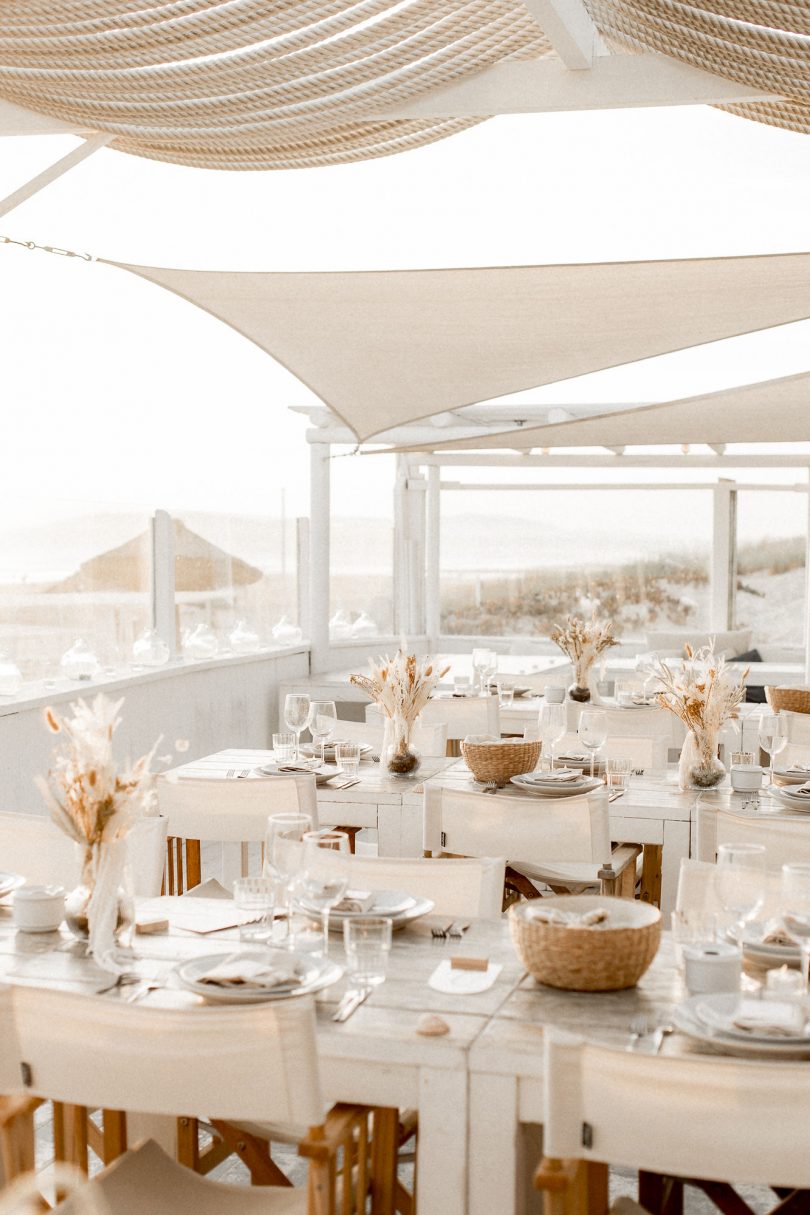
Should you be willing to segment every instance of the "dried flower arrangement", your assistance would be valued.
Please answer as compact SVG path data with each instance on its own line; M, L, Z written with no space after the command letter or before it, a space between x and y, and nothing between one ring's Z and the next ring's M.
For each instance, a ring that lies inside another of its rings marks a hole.
M612 634L613 622L609 619L599 619L594 611L590 622L585 622L582 618L575 616L568 616L564 626L556 625L551 633L550 638L572 662L574 667L574 687L570 694L576 699L587 699L589 695L584 694L588 686L588 674L596 658L607 649L620 643ZM581 691L581 695L576 694L577 689Z
M387 657L369 661L370 675L350 675L350 682L364 691L379 706L386 717L393 720L399 718L411 727L422 711L441 680L449 672L450 666L437 670L429 657L417 659L415 655L408 655L401 646L393 660Z
M45 711L45 721L51 731L64 737L65 745L56 752L54 765L47 779L39 777L36 781L57 826L74 841L85 847L92 847L122 837L141 814L150 812L155 807L155 795L150 768L156 745L125 772L118 773L113 755L112 740L121 719L118 715L123 700L114 703L99 693L89 706L83 699L71 705L72 718L58 716L50 706Z

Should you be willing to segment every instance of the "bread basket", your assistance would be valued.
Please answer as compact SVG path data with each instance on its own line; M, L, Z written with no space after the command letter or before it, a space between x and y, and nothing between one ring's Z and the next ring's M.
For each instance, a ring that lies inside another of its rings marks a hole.
M461 751L462 755L477 781L502 786L508 783L511 777L533 771L536 767L540 756L541 741L502 740L479 738L467 738L461 742Z
M650 904L634 900L597 896L557 896L515 904L510 908L509 919L513 943L525 967L536 980L551 987L577 991L607 991L624 989L635 985L651 964L659 946L661 926L661 912ZM607 910L608 918L604 923L591 927L547 923L535 918L542 906L543 912L555 907L562 911L578 914L599 908Z
M776 712L783 710L806 714L810 713L810 688L771 686L765 686L765 694L768 705Z

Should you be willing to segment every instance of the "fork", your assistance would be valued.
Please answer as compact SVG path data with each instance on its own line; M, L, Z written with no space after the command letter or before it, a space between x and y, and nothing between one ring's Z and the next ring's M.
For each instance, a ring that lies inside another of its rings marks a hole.
M648 1034L648 1023L646 1015L637 1015L632 1018L629 1026L630 1036L626 1050L630 1052L634 1051L640 1039Z
M142 982L141 976L134 972L122 972L108 985L96 990L95 994L105 994L123 987Z
M240 771L237 776L237 779L243 779L248 777L251 772L250 768Z
M446 940L450 937L454 922L450 921L445 927L436 926L431 929L431 935L434 940Z
M486 782L482 791L485 794L497 794L498 790L498 783L494 781L490 781Z

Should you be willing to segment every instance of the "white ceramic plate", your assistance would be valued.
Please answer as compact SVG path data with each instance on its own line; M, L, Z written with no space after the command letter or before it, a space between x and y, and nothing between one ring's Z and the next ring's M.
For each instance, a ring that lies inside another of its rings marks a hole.
M781 769L775 766L774 771L774 775L790 785L800 785L810 780L810 771L802 773L792 772L786 769Z
M0 871L0 897L4 897L24 885L26 881L26 877L13 873Z
M551 786L547 785L541 786L521 776L513 776L510 781L523 793L533 797L546 799L581 795L594 790L604 783L601 779L586 777L579 781L561 783Z
M745 954L755 961L759 959L766 961L770 964L778 963L788 964L800 961L800 951L797 945L782 945L763 941L763 937L768 930L768 926L758 922L752 922L745 930L742 943ZM732 927L727 934L729 940L735 944L739 944L736 927Z
M308 770L315 776L316 785L320 786L337 776L342 774L343 770L334 765L326 765ZM271 777L275 776L284 777L308 774L305 772L297 773L282 770L285 765L267 764L257 770L263 775Z
M708 1044L720 1051L731 1054L742 1054L767 1055L772 1057L793 1058L810 1056L810 1042L803 1044L788 1040L753 1041L747 1038L739 1039L724 1032L707 1027L700 1018L697 1012L698 1005L712 999L717 999L717 996L698 995L688 999L673 1009L672 1020L677 1029L694 1039ZM734 1000L738 999L737 994L731 993L730 998Z
M428 898L416 898L401 892L378 892L375 898L375 903L368 911L357 913L342 913L334 911L330 912L329 921L330 931L342 933L344 921L367 916L380 916L391 919L393 929L397 930L407 924L432 913L436 904ZM320 917L320 911L310 906L305 909Z
M760 1030L747 1030L739 1028L732 1023L732 1017L740 998L737 993L705 994L694 1006L694 1016L709 1030L716 1030L729 1037L746 1042L755 1042L768 1045L777 1042L801 1047L810 1046L810 1035L805 1029L795 1035L785 1036L764 1033Z
M299 954L294 955L298 964L299 982L294 984L282 984L264 989L255 988L247 989L220 987L198 981L198 976L233 955L225 952L193 959L179 965L175 970L179 982L186 989L214 1003L249 1004L295 997L317 991L337 981L343 975L343 968L330 960ZM288 951L279 949L270 951L282 955L285 961L290 957ZM267 959L267 952L262 950L262 957Z
M810 795L798 795L791 793L788 789L784 789L774 786L770 791L773 797L784 806L798 813L810 813Z

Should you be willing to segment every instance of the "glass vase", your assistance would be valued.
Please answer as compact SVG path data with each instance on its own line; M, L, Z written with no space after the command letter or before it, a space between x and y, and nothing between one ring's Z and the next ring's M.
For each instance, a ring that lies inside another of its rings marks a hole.
M89 940L89 923L88 912L90 901L94 892L101 856L101 844L86 847L82 860L80 884L65 897L65 921L70 931L80 940ZM123 887L118 888L118 910L114 934L117 942L126 936L134 925L134 913L131 898Z
M420 755L413 746L411 740L415 722L410 723L400 716L387 720L382 760L388 772L394 776L408 777L414 774L419 767L421 759Z
M582 658L574 661L574 682L569 689L568 693L571 700L581 703L589 702L591 698L589 677L592 661Z
M725 776L726 770L717 753L718 747L717 733L711 731L693 728L688 735L682 751L681 766L682 787L712 788L721 782Z

